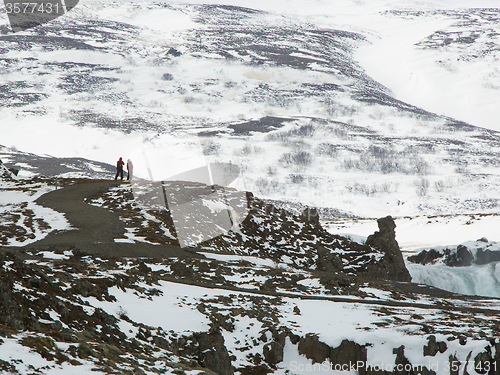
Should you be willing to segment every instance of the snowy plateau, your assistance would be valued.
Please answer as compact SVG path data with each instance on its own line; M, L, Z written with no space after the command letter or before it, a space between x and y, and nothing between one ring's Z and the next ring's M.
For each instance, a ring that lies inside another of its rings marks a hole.
M39 27L13 33L5 7L0 7L0 357L0 373L11 374L360 374L500 374L500 4L498 0L222 0L218 1L82 0L71 11ZM134 161L134 182L114 181L117 157ZM219 178L221 185L186 179L196 171ZM230 166L226 176L215 176L214 165Z

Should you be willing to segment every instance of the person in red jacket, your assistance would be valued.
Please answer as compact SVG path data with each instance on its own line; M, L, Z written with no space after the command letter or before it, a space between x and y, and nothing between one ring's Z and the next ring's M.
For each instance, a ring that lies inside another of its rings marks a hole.
M117 170L115 177L115 179L116 181L119 175L120 175L122 181L124 177L124 173L123 168L125 163L123 161L121 156L117 162L116 168Z

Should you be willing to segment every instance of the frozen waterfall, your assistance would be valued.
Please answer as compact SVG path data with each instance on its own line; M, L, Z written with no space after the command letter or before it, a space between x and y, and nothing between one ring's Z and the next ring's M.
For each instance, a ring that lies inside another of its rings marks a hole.
M469 295L487 296L500 298L500 262L496 262L483 265L474 265L466 267L450 267L441 263L424 265L413 263L406 261L406 266L410 273L413 282L432 286L452 292Z

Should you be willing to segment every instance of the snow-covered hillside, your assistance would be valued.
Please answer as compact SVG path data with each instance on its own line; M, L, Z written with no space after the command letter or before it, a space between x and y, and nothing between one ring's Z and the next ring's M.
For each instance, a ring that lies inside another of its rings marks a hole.
M162 179L212 160L239 164L242 176L232 186L264 197L335 208L361 216L475 213L495 213L498 206L498 133L483 128L495 129L496 105L497 10L480 8L491 5L446 2L418 3L343 1L334 6L326 2L265 2L217 4L87 1L49 24L13 35L5 24L0 39L2 50L2 145L43 156L78 157L113 164L119 155L135 160L137 176L148 177L148 163L155 179ZM474 100L454 101L452 95L473 96Z

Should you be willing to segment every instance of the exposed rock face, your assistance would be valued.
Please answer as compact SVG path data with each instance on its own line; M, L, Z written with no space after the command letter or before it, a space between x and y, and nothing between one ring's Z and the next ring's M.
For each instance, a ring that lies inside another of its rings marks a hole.
M272 341L263 346L263 351L264 361L270 365L275 365L283 361L284 355L284 349L286 342L287 337L289 338L292 344L296 345L299 341L300 337L292 333L290 329L286 327L282 326L277 328L270 328L272 335Z
M424 265L434 262L437 259L443 258L443 254L433 249L429 249L431 250L423 250L419 253L415 255L409 256L407 259L413 263L418 263Z
M226 347L224 343L224 339L219 329L213 329L206 333L199 334L198 339L199 347L198 360L201 365L221 375L233 375L230 357Z
M474 258L472 254L468 248L462 245L459 245L456 252L450 253L448 257L444 261L446 265L454 267L470 266Z
M279 341L273 341L272 343L268 344L266 344L263 348L263 355L265 360L268 364L275 365L283 361L284 351L284 345Z
M301 338L298 345L298 349L300 354L304 355L315 363L322 363L328 359L332 365L348 366L361 362L366 363L367 355L366 347L349 340L343 340L339 346L335 348L333 348L319 340L317 335L309 334ZM364 369L358 368L359 374L364 374Z
M318 258L316 262L318 269L322 271L329 271L337 273L343 270L343 263L339 255L331 252L330 250L318 244L317 249Z
M390 216L385 217L377 220L379 231L376 232L368 237L366 241L366 245L383 251L386 255L382 260L388 269L388 273L391 278L398 281L408 282L411 281L411 277L405 265L403 257L395 237L395 231L396 225L393 218Z
M306 336L300 339L298 347L299 353L305 356L313 361L313 363L321 363L330 357L330 352L332 348L319 340L317 335L307 334Z
M500 261L500 248L497 242L490 242L484 237L475 241L469 241L457 246L435 249L426 249L415 255L408 257L408 260L414 263L418 263L424 265L431 263L441 262L450 267L463 267L475 264L482 265Z
M366 363L367 359L367 351L366 347L359 344L350 340L344 339L338 347L332 349L330 353L330 362L334 364L334 365L349 366L354 363L359 363L361 362ZM364 375L366 369L361 367L357 369L360 375Z
M474 260L474 257L469 249L463 245L459 245L455 250L446 249L442 252L437 251L434 249L427 250L423 250L419 253L415 255L408 257L408 260L414 263L418 263L424 265L436 262L437 260L441 260L446 265L452 267L459 267L470 266Z
M24 329L24 325L21 319L22 315L21 309L17 301L15 301L12 295L12 285L4 281L0 281L0 324L11 328L15 330L20 330Z
M189 337L184 337L172 342L172 347L178 355L190 357L196 359L200 366L207 368L220 375L233 375L233 369L231 365L231 360L229 354L225 345L224 338L221 333L220 328L215 325L207 332L198 332Z
M493 251L488 249L482 250L484 249L478 249L476 253L475 259L475 263L478 264L488 264L488 263L500 261L500 251Z

